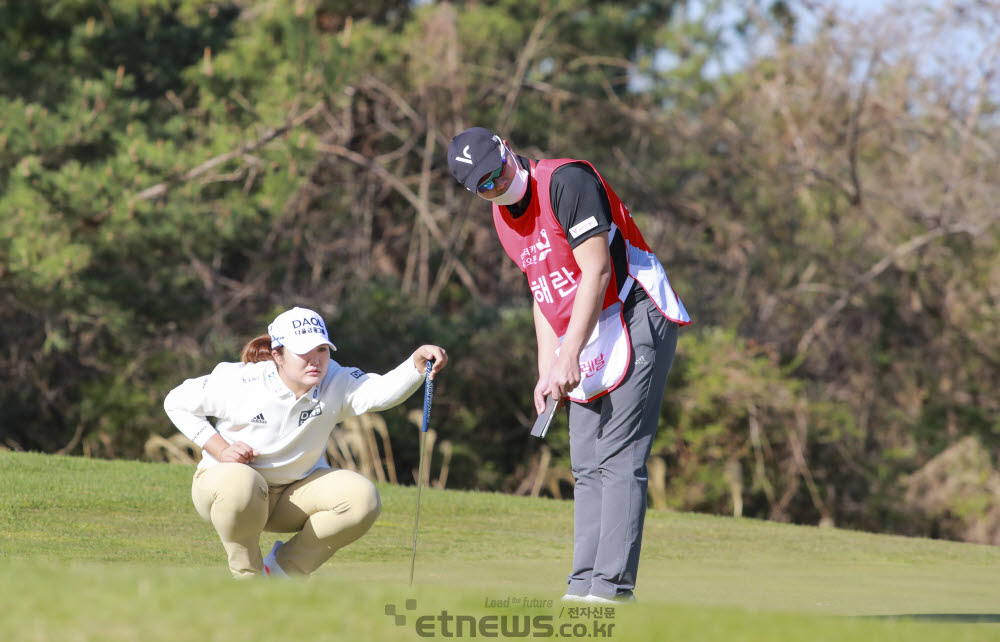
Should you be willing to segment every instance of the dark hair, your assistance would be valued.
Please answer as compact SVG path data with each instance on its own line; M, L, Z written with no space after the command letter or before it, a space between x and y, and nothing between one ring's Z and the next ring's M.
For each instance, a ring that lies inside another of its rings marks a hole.
M241 361L244 363L256 363L271 360L273 360L271 344L272 340L268 333L254 338L243 347L241 354ZM283 350L283 345L276 348L279 352Z

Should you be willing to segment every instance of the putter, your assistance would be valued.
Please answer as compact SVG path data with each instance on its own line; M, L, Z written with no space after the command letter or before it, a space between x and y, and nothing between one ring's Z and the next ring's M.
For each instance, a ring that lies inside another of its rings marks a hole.
M426 363L424 404L423 409L423 416L419 446L420 450L419 457L417 501L414 528L409 584L412 586L414 574L420 507L420 502L424 473L426 433L428 429L433 393L433 382L431 378L432 366L432 360L428 359Z
M554 397L547 396L545 408L536 420L530 434L535 437L544 438L555 414L556 401Z

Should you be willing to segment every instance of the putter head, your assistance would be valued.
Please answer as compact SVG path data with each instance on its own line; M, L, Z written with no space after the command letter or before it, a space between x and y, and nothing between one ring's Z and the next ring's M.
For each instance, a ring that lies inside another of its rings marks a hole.
M554 416L554 412L557 404L555 398L549 395L546 399L546 406L542 413L538 416L530 434L535 437L544 438L551 423Z

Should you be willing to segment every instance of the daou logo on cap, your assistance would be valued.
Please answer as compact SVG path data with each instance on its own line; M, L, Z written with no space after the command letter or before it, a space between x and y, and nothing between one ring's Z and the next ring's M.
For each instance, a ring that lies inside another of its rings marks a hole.
M294 334L299 335L314 333L319 333L326 334L326 330L322 320L318 317L308 317L301 319L292 319L292 327Z
M325 324L321 316L313 310L295 307L279 315L269 327L268 332L272 339L272 348L283 345L288 347L298 354L303 354L324 343L329 344L333 350L337 349L329 340Z

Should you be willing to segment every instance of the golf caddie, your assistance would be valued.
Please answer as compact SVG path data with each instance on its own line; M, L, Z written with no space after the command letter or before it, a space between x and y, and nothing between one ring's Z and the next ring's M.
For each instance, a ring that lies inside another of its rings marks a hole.
M331 361L332 344L323 318L313 310L295 307L277 316L266 333L250 341L242 350L241 363L219 363L209 375L186 380L167 395L163 406L174 425L203 450L192 484L192 498L198 514L213 525L227 554L229 569L235 578L307 576L318 568L340 549L366 534L380 513L380 499L374 483L354 471L331 468L326 456L327 440L338 421L368 412L385 410L404 401L424 383L426 363L432 361L431 377L448 362L444 348L424 344L393 370L383 375L369 373ZM286 542L277 541L264 559L258 542L263 531L296 534Z
M455 136L448 149L449 168L457 181L491 203L494 225L504 250L525 274L533 296L534 322L538 351L538 377L533 396L537 412L543 413L548 396L566 404L574 487L574 555L565 600L591 602L634 601L647 498L647 461L655 434L666 381L674 356L679 327L691 322L656 255L648 247L627 208L592 164L583 160L555 159L532 160L515 154L506 141L483 127L472 127Z

